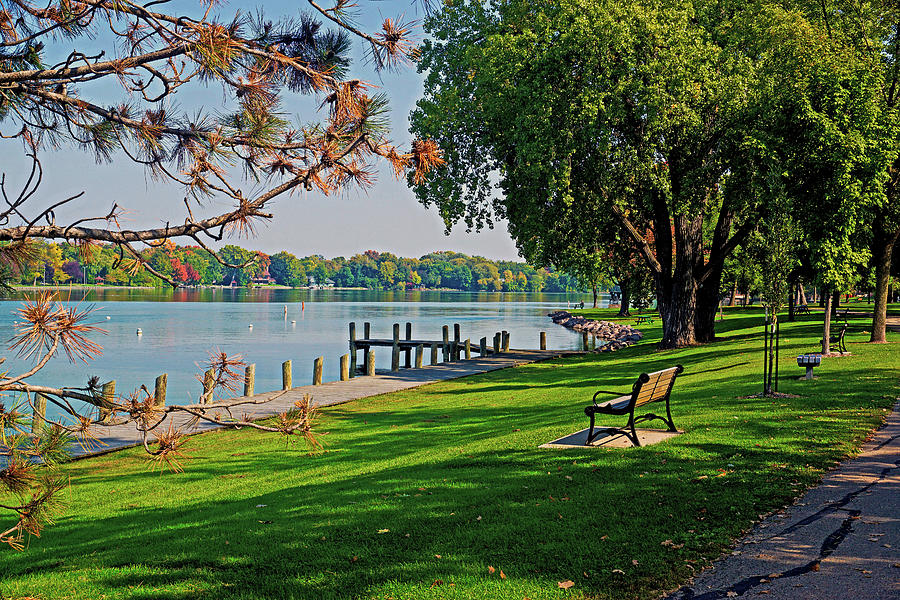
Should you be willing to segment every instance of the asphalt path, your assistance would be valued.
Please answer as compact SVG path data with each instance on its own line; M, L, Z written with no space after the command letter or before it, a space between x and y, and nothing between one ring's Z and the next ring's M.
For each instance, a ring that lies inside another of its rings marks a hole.
M884 424L866 444L859 456L842 464L826 476L820 485L808 491L796 504L765 519L727 556L702 573L689 585L668 596L669 600L709 600L738 597L763 597L769 600L900 600L900 406L898 402Z

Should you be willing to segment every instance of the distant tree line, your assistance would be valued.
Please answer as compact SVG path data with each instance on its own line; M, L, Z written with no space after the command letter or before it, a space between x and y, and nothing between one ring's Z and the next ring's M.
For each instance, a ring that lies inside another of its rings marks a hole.
M271 255L228 244L213 254L198 246L180 246L170 242L142 250L140 262L121 256L113 244L76 245L65 243L33 242L27 259L23 261L11 279L22 285L51 284L98 284L132 286L164 286L168 284L141 267L144 262L155 271L183 285L232 285L241 287L271 283L292 287L323 286L385 290L428 289L447 289L471 291L508 291L553 292L580 291L586 288L576 276L550 268L536 268L523 262L500 261L448 251L433 252L418 258L399 257L391 253L372 250L348 258L338 257L327 259L320 255L298 257L286 251Z

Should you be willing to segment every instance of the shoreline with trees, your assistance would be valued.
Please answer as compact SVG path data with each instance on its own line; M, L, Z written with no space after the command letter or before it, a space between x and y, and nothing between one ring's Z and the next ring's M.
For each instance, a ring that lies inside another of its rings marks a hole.
M140 257L156 272L166 276L163 280L143 270L134 272L117 260L116 247L111 244L95 244L88 255L82 247L63 242L58 244L32 241L31 256L21 263L19 276L10 279L10 284L18 289L44 289L48 286L107 286L112 288L205 287L261 287L391 290L442 290L504 292L579 292L597 283L558 270L538 267L522 262L495 260L449 251L432 252L418 258L397 256L391 253L369 250L352 256L328 258L318 255L298 257L286 251L270 255L228 244L214 254L198 246L180 246L170 242L143 250ZM612 281L606 278L604 287L612 287Z

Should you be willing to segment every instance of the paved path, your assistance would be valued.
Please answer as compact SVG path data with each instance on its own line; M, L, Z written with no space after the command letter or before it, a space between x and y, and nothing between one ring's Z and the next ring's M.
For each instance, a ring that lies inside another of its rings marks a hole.
M501 354L429 366L418 369L402 369L398 372L356 377L346 381L329 382L316 386L311 385L293 388L287 392L271 392L254 395L254 400L274 397L273 401L260 404L240 406L233 410L236 416L246 412L254 418L258 418L281 412L291 407L307 393L312 396L315 404L319 406L329 406L371 396L413 388L430 383L472 375L576 353L569 351L512 350ZM72 453L76 456L97 454L140 444L140 437L132 424L107 427L99 427L92 433L106 445L89 452L77 446ZM170 418L177 428L189 421L188 414L174 413ZM204 431L219 427L208 423L201 423L195 431Z
M795 505L766 519L727 556L696 578L693 583L667 597L672 600L710 600L733 597L763 597L769 600L837 600L846 599L883 600L900 598L900 401L886 423L864 447L861 455L843 464L826 476L820 485L812 489Z

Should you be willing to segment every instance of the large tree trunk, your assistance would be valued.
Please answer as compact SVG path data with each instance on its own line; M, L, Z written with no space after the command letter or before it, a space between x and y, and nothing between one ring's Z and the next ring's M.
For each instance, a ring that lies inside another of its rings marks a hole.
M823 289L822 296L825 306L824 305L825 312L821 354L825 355L829 354L830 344L830 339L831 311L832 295L827 293Z
M737 280L735 280L732 287L730 295L729 304L730 307L734 307L736 303L737 285Z
M877 225L873 241L873 258L875 262L876 278L875 298L872 330L869 342L881 343L886 342L886 324L888 297L893 248L900 235L900 229L895 230L892 235L882 231Z
M700 286L697 293L697 306L695 316L695 338L698 343L704 343L714 341L715 337L715 321L719 308L719 294L723 267L714 267Z
M622 317L626 317L630 316L630 286L626 277L619 281L619 285L621 294L620 303L620 309L617 316Z

